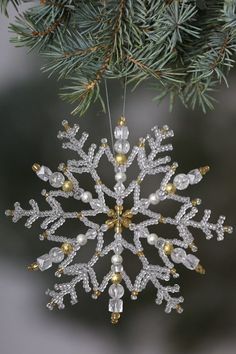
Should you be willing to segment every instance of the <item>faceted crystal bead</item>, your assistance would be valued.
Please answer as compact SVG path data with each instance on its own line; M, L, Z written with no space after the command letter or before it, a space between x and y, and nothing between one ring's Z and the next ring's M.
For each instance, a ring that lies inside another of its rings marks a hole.
M120 284L112 284L109 288L109 294L112 299L119 299L123 297L124 293L124 287Z
M89 229L86 233L87 238L89 238L94 239L97 235L97 231L92 229Z
M119 140L119 139L124 140L128 139L129 134L129 130L128 130L127 126L117 126L115 129L114 134L115 138Z
M119 273L123 271L123 267L122 264L118 264L120 265L113 265L111 266L111 270L115 273Z
M57 263L58 263L62 262L64 258L64 254L62 250L60 248L56 247L55 247L51 249L49 253L50 259L51 257L52 262Z
M119 299L110 299L109 302L109 312L119 313L123 312L123 300Z
M114 187L115 192L118 194L120 194L124 192L125 190L125 185L124 187L123 183L118 182Z
M47 182L49 178L52 173L52 172L49 168L45 166L41 166L39 170L36 173L38 177L42 180L46 182L46 180Z
M189 179L187 175L185 174L179 174L177 175L176 175L173 181L173 183L178 190L182 190L186 189L189 185Z
M130 145L128 141L126 140L117 140L114 145L114 148L117 153L121 153L125 154L128 153L129 149L130 149Z
M200 169L195 169L191 171L188 174L188 179L189 177L190 184L196 184L200 182L201 181L203 177L199 170Z
M90 204L93 209L101 209L102 207L102 203L98 200L100 199L93 199Z
M122 245L118 244L119 245L116 245L114 249L114 253L119 255L123 252L123 248Z
M191 270L193 270L198 266L199 262L199 259L194 255L191 254L187 255L187 256L183 262L183 263L186 267L187 268Z
M48 269L52 266L52 261L51 257L47 254L45 254L37 258L37 263L39 267L40 270L43 271L47 270Z
M186 253L184 249L180 248L176 248L172 251L171 256L171 260L172 258L173 262L177 263L181 263L185 260L186 256Z
M56 173L52 173L49 178L49 183L50 183L52 187L56 188L60 188L63 184L65 182L65 178L63 174L59 172L54 172Z

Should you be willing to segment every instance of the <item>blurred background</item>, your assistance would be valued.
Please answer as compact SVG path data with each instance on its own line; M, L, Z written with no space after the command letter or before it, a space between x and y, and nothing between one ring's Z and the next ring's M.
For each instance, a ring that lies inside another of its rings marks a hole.
M178 282L181 286L181 293L185 298L183 314L164 314L164 307L155 305L155 293L151 287L141 294L139 300L134 302L125 297L125 311L117 328L110 324L105 296L95 302L79 289L79 303L73 307L69 306L63 311L48 311L45 306L48 300L44 293L47 288L52 288L56 280L52 272L28 273L25 266L50 249L49 245L38 240L39 224L28 230L23 227L23 221L13 225L4 215L4 210L11 207L15 201L19 201L27 208L29 199L43 200L40 194L44 183L32 174L31 165L35 162L41 162L55 171L60 162L72 156L61 149L61 142L56 138L62 119L68 119L72 123L79 120L80 128L89 132L91 142L99 143L102 137L109 137L108 119L99 106L94 106L83 119L70 117L71 106L59 100L58 93L61 84L41 73L42 59L22 48L14 48L9 42L11 36L8 31L9 20L0 15L0 104L1 126L0 151L1 157L1 184L2 188L0 202L1 222L0 273L0 354L38 354L44 353L92 354L236 354L236 282L235 278L236 260L236 245L235 234L226 236L225 242L206 241L201 233L196 235L196 243L199 247L198 255L207 271L205 277L184 269ZM213 209L213 222L221 214L226 215L229 225L235 224L236 176L235 154L236 150L236 102L235 98L236 74L232 72L229 80L230 88L220 87L216 95L219 102L215 111L204 115L198 111L192 112L177 104L173 113L169 113L167 101L158 106L152 101L153 93L146 86L132 93L128 91L126 115L130 129L130 142L134 143L155 125L167 124L175 130L173 159L179 162L181 172L207 164L211 165L211 171L200 184L191 188L190 195L204 199L201 207ZM117 82L108 83L113 124L121 114L122 100L122 90ZM113 179L112 174L103 171L100 177L108 183ZM155 185L144 186L144 195L148 195ZM81 179L81 186L86 188L86 179ZM14 11L10 11L10 20L13 20ZM98 271L104 271L102 266Z

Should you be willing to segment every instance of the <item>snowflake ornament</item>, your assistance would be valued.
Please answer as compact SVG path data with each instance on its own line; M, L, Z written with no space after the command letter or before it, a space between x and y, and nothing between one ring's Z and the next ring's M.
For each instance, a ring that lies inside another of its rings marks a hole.
M219 216L217 223L210 223L211 210L205 210L201 221L194 221L201 200L182 196L182 190L201 181L203 177L209 170L208 166L195 169L186 174L176 174L177 163L172 164L169 156L161 156L172 150L172 145L162 143L174 134L166 125L162 128L154 127L151 135L140 139L139 146L135 146L127 157L131 145L128 141L129 131L124 117L120 117L114 132L115 142L114 146L115 156L107 143L107 139L102 139L99 149L93 143L86 153L84 147L89 135L84 132L80 138L76 137L79 130L78 124L70 127L67 121L63 121L64 131L58 134L59 139L66 139L63 148L75 151L79 158L59 165L59 172L52 172L48 167L34 164L33 169L41 180L50 184L54 188L51 192L41 191L51 209L40 212L38 205L34 200L30 200L31 210L23 210L18 202L13 211L7 210L6 214L13 217L13 223L26 216L26 227L30 227L37 220L42 218L40 240L54 241L58 244L47 253L41 256L27 268L44 271L52 267L54 263L59 265L55 273L59 279L63 274L72 278L69 282L56 284L53 290L46 291L51 298L47 306L51 311L55 306L61 309L65 308L64 299L68 294L73 305L77 303L76 285L81 282L86 292L92 292L92 297L96 299L105 292L110 296L108 309L111 313L111 323L117 324L123 309L123 297L126 289L130 294L134 301L150 281L156 289L156 303L160 304L164 301L166 305L165 311L169 313L173 308L180 314L183 310L181 306L184 297L174 297L179 290L179 285L169 285L169 281L179 276L175 265L181 265L202 274L206 272L194 254L197 250L191 230L200 229L209 240L215 235L219 241L224 240L224 233L232 233L232 227L224 226L225 216ZM105 155L114 168L115 185L113 190L107 187L100 178L97 171L101 158ZM122 254L124 249L140 259L141 269L133 283L125 269ZM140 198L140 189L145 176L164 174L158 189L146 198ZM84 224L87 231L72 237L59 234L60 227L71 219L75 219ZM96 249L88 263L75 263L75 257L90 240L96 240ZM110 270L99 283L94 268L95 264L105 255L109 255L111 263ZM174 218L158 213L158 204L170 199L179 205L178 211ZM67 213L58 199L71 198L82 201L86 207L82 210ZM90 174L95 184L96 196L83 189L75 175ZM156 249L163 263L162 265L151 264L143 250L146 242ZM176 238L168 238L157 229L159 224L168 224L176 227ZM139 171L135 179L126 185L126 171L136 159ZM133 196L133 204L129 209L125 209L123 203L128 196ZM101 213L106 216L106 222L99 224L92 219ZM104 242L108 230L114 231L114 236L106 246ZM124 237L123 230L128 228L130 235L128 242ZM146 220L134 223L136 214L140 215ZM113 199L113 205L108 205L107 199ZM154 226L157 233L149 232Z

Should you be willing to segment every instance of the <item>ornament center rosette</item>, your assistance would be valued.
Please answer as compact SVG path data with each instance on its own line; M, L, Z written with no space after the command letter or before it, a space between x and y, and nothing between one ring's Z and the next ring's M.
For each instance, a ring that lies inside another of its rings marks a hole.
M48 167L34 164L33 170L41 180L53 187L51 191L42 190L42 194L49 206L48 210L40 210L36 201L30 199L31 210L23 210L19 203L15 203L15 208L6 212L16 222L22 218L26 218L25 226L29 228L40 218L42 231L39 236L40 240L55 242L57 246L50 249L48 253L40 256L28 268L34 271L39 270L44 271L57 264L55 275L60 278L64 275L72 277L69 282L57 284L46 293L52 298L47 306L50 310L56 307L63 310L65 297L69 295L73 305L77 303L76 287L81 283L86 292L91 292L94 300L104 293L109 294L108 309L111 314L111 321L114 325L119 321L123 308L124 294L128 292L134 301L150 281L156 290L156 304L165 303L167 313L174 309L180 314L183 310L181 306L184 297L173 295L179 292L178 284L170 285L172 278L178 278L181 266L204 275L205 270L194 253L198 250L194 242L193 230L200 229L208 240L215 236L219 241L224 240L224 233L232 233L232 228L224 225L225 217L221 215L216 223L210 222L211 211L207 209L200 220L195 220L201 200L183 196L183 191L192 185L199 183L209 170L208 166L194 169L187 173L176 174L177 163L171 163L171 159L167 154L173 146L165 141L173 136L173 131L166 126L162 128L154 127L151 134L140 140L138 146L134 146L130 153L129 132L125 118L121 116L114 131L114 155L105 138L98 147L93 143L86 152L84 147L89 135L84 132L78 137L79 125L70 126L67 121L63 121L64 131L59 132L58 138L65 140L62 147L76 152L79 157L59 166L59 171L53 173ZM97 172L100 160L105 155L114 168L115 185L113 189L106 186ZM126 250L139 258L141 269L132 283L121 254ZM73 219L79 219L86 228L87 232L72 236L60 234L60 228ZM146 176L155 176L162 175L161 181L147 198L141 198L142 183ZM90 260L86 263L75 262L75 257L85 245L89 246L90 240L96 240L96 249ZM179 208L174 218L160 214L154 207L166 200L174 201ZM93 266L106 255L110 256L110 270L99 283ZM68 212L63 208L63 200L72 198L85 204L87 208L80 211ZM90 174L94 182L96 195L82 188L78 177L83 174ZM155 248L162 264L151 264L142 246L145 242ZM139 171L131 182L127 183L126 173L136 159ZM175 228L176 234L171 238L158 229L160 224L169 224ZM108 229L114 231L114 236L108 245L103 242ZM132 207L126 209L123 205L128 196L133 198ZM98 223L92 219L102 213L106 218L104 223ZM122 235L127 228L132 236L127 241ZM134 217L139 214L144 217L143 221L133 222ZM106 198L115 201L108 207ZM154 227L156 231L150 232Z

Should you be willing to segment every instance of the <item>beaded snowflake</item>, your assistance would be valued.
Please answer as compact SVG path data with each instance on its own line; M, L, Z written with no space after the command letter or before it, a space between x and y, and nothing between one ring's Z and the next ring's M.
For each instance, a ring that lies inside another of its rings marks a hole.
M200 182L204 174L210 170L208 166L195 169L186 174L176 174L177 163L171 164L170 156L162 156L172 149L172 145L162 143L174 134L166 125L162 128L154 127L151 135L140 139L138 146L134 146L129 156L130 145L128 139L129 131L124 117L120 117L114 132L115 141L113 153L107 143L107 139L103 139L99 148L93 143L86 153L84 147L89 135L85 132L78 138L79 125L69 126L68 121L63 121L64 131L59 133L58 138L67 140L63 144L63 148L75 151L79 158L59 165L59 172L52 172L48 167L34 164L33 169L41 180L49 183L54 189L49 192L41 191L51 209L41 212L35 200L30 200L31 210L23 210L19 203L15 203L14 211L5 211L16 222L25 216L27 220L25 226L29 228L38 219L42 218L40 240L54 241L61 246L50 249L49 254L44 254L28 267L31 270L39 270L44 271L52 267L53 263L60 264L54 275L58 277L65 275L72 277L71 281L55 285L54 289L46 292L51 298L47 306L50 310L56 306L60 309L64 308L64 297L69 294L73 305L77 303L76 285L81 282L86 292L92 292L92 297L96 299L107 290L110 297L108 307L113 325L117 323L123 310L123 297L125 290L130 293L131 299L136 300L139 294L150 281L156 289L156 303L160 304L165 300L167 314L174 308L180 314L183 310L181 306L184 297L176 297L172 294L179 292L179 285L168 285L170 280L179 276L175 264L181 264L190 270L205 274L204 269L194 254L197 250L191 230L200 229L209 240L215 235L219 241L224 240L224 233L232 233L232 227L224 226L225 216L219 216L217 223L208 222L212 211L206 209L200 222L194 220L201 202L199 199L192 199L181 195L181 191L194 184ZM115 185L113 189L108 188L98 176L98 168L101 158L105 155L114 168ZM124 267L122 254L125 250L139 258L141 269L133 282L131 280ZM163 174L159 189L145 198L141 198L140 189L145 176ZM87 231L72 237L58 234L60 227L71 219L75 219L84 224ZM76 263L75 257L81 248L88 244L90 240L96 240L96 247L93 255L87 263ZM108 272L99 283L94 268L95 264L103 257L111 254L111 266ZM158 213L158 204L166 200L171 200L179 204L178 211L173 218ZM66 213L58 199L71 198L82 201L88 208ZM95 184L96 196L83 189L75 175L90 174ZM164 265L151 264L144 252L145 242L156 249ZM135 179L126 185L126 171L136 159L139 172ZM168 224L176 227L176 238L168 238L159 228L161 224ZM126 210L123 205L128 196L133 196L133 205ZM113 231L114 237L109 237L110 243L105 245L105 235L108 230ZM100 214L105 215L104 223L98 223L94 218ZM126 228L129 232L128 242L123 232ZM134 222L138 214L145 220ZM153 226L158 234L149 231ZM112 199L114 204L108 206Z

